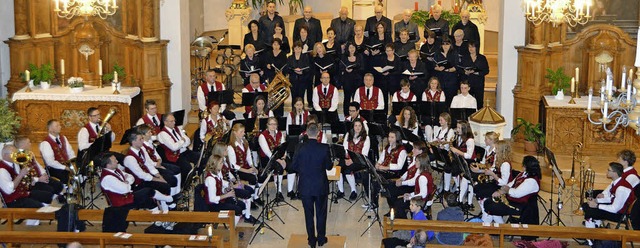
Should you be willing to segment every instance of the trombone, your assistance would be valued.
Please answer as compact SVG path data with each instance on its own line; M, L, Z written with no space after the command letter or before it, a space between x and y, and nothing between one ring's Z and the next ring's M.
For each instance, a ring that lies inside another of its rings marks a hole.
M595 171L590 168L586 168L585 166L581 166L580 171L580 201L579 205L577 209L573 211L574 214L579 215L584 215L584 210L583 212L582 206L584 203L585 198L593 198L593 192L595 177Z

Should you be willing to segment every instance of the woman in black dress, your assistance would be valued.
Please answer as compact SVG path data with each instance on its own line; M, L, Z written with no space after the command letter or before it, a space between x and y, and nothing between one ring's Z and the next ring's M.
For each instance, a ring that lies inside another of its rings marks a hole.
M314 78L315 76L314 86L320 85L320 76L325 72L329 73L330 77L330 83L335 86L335 72L334 68L336 67L335 60L331 55L326 54L325 48L323 44L318 41L314 46L313 54L315 55L313 58ZM307 91L307 94L311 95L314 92Z
M332 57L333 61L334 61L334 65L332 69L334 73L330 73L332 77L331 79L335 86L342 89L342 85L339 79L339 65L341 56L340 45L336 43L335 39L336 35L334 29L330 27L326 31L327 37L327 41L323 42L324 48L325 46L326 55Z
M272 50L267 52L262 58L264 70L265 80L270 83L272 82L275 77L276 73L281 71L286 74L287 58L285 52L281 48L282 41L278 38L274 38L271 44ZM274 114L277 116L282 116L284 112L284 104L274 110Z
M470 94L474 96L477 102L478 109L484 105L483 99L485 83L485 77L489 72L489 66L486 57L483 55L478 53L477 44L475 41L468 41L468 48L469 54L463 57L460 68L461 70L462 80L466 79L470 84Z
M288 36L287 38L283 32L283 28L279 22L275 22L274 25L274 34L270 39L268 43L269 47L273 42L273 40L277 38L281 40L281 43L280 48L284 53L285 55L290 53L290 50L291 52Z
M426 81L428 77L427 73L428 74L425 63L419 60L418 59L418 51L414 49L408 52L408 59L405 63L402 71L403 77L409 81L411 90L415 95L420 95L426 89L427 85Z
M392 43L389 43L383 46L385 52L374 60L374 79L375 77L374 86L379 88L384 92L385 100L385 108L388 109L388 102L390 96L400 89L400 84L402 68L403 67L401 59L396 56L394 52L394 47ZM393 68L386 70L382 72L378 71L388 66L393 67Z
M350 103L354 94L357 89L363 85L363 58L361 54L357 54L355 44L348 42L346 46L346 53L342 57L340 61L340 69L341 79L343 87L344 93L344 97L343 99L345 103ZM349 113L348 110L349 104L343 104L344 113Z
M240 74L242 77L244 86L248 85L249 83L250 74L254 73L258 73L261 78L261 82L263 82L263 76L264 74L261 61L255 53L255 48L253 44L248 44L244 47L245 53L245 58L241 60L240 69Z
M299 41L294 42L293 49L293 53L288 57L287 68L289 72L289 79L292 86L291 95L293 99L299 97L304 98L305 90L309 87L311 87L312 81L312 73L310 73L310 66L309 57L305 54L302 53L303 43ZM312 102L307 102L308 106L312 106Z
M248 27L250 31L249 33L245 34L243 41L243 47L245 47L249 44L252 44L254 47L257 55L264 50L266 41L263 36L262 38L261 31L260 33L258 22L255 20L253 20L249 22Z
M436 63L434 69L439 80L446 97L446 106L450 106L451 102L453 98L456 94L459 88L459 84L457 72L456 67L458 60L458 56L456 52L451 49L451 42L448 37L443 37L441 50L435 54L434 59Z
M434 71L435 66L434 57L436 53L440 51L441 44L436 40L436 33L430 30L426 30L427 37L425 37L426 41L420 48L420 55L421 59L426 65L430 75L435 75L435 69Z
M311 51L312 51L313 47L314 44L311 44L309 39L308 38L308 28L305 26L301 26L299 31L300 37L300 39L295 41L294 42L294 43L299 41L300 42L302 43L302 53L308 56Z

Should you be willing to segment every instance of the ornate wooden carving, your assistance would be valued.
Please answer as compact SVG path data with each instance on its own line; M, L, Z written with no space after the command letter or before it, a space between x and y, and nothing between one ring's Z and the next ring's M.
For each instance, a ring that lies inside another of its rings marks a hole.
M158 40L159 16L159 0L118 1L119 7L116 14L104 20L93 16L86 20L82 17L75 17L70 20L58 17L54 11L53 0L14 0L15 6L16 36L4 42L10 46L11 76L6 86L10 96L25 85L18 75L25 70L30 62L36 65L51 63L57 72L60 72L59 59L65 59L65 77L79 76L84 78L87 85L99 85L101 79L98 74L98 60L103 59L103 73L111 72L115 62L124 67L127 75L126 81L122 82L124 86L139 86L143 93L143 100L155 99L161 112L169 112L170 82L167 75L166 46L168 41ZM87 58L77 50L85 44L95 52ZM141 37L149 38L141 40ZM55 76L60 79L60 75Z

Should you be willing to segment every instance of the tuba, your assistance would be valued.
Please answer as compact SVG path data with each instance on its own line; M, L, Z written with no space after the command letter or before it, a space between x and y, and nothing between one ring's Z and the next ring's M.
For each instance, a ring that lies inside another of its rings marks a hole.
M275 76L273 80L269 83L266 90L268 94L267 106L269 110L275 109L282 105L291 94L290 90L291 84L288 78L287 79L281 71L277 71Z
M32 153L27 152L21 149L16 152L15 152L10 155L13 161L20 166L21 169L25 167L25 166L29 166L29 171L22 179L20 183L24 185L27 189L30 188L31 184L33 180L33 177L38 177L38 174L33 167L30 167L31 162L34 157Z
M99 128L100 132L98 135L99 136L101 136L105 134L104 132L104 128L110 119L115 115L117 111L115 107L111 107L109 111L105 117L102 121L102 123Z

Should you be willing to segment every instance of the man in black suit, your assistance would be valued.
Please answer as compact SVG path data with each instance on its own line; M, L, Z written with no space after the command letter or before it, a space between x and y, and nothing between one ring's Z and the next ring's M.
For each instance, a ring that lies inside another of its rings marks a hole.
M297 172L299 176L299 189L304 210L306 226L308 237L308 244L312 247L316 247L316 241L318 246L322 246L327 243L326 232L327 210L327 204L329 189L329 182L326 174L326 170L331 170L333 166L331 162L329 148L326 144L319 143L316 139L317 135L320 130L318 124L309 124L306 130L309 140L299 148L294 157L291 165L293 170ZM314 211L317 223L317 237L314 228Z
M354 37L354 31L355 21L347 16L349 12L348 9L349 8L342 6L339 12L339 17L332 19L331 23L331 27L334 31L336 35L335 39L341 46L342 51L346 50L345 49L345 44Z
M316 18L312 16L312 9L310 6L306 6L303 13L303 17L296 20L294 26L293 41L297 41L301 39L300 36L300 29L303 25L307 27L309 44L314 44L322 41L323 34L322 27L320 21Z
M365 30L364 30L367 37L375 37L374 33L375 34L377 31L376 25L380 22L384 23L385 27L385 34L390 36L391 38L391 32L392 28L391 24L391 20L383 15L383 7L380 5L376 5L374 11L375 11L375 15L370 17L366 19Z
M457 29L462 29L464 32L464 40L469 41L475 41L478 49L480 48L480 37L477 25L470 21L470 12L467 10L462 10L460 14L461 20L453 26L451 31L453 35Z

